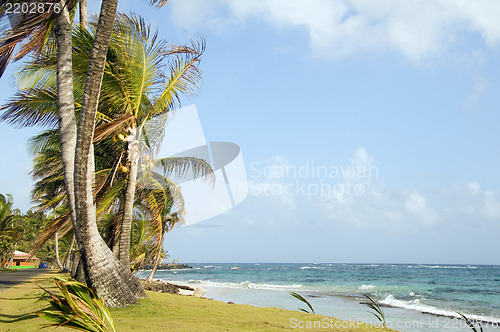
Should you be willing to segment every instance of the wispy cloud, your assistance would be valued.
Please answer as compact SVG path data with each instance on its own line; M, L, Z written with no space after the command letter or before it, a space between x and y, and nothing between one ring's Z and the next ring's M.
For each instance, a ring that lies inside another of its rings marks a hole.
M480 183L472 182L465 185L449 185L440 187L424 188L391 187L379 176L375 158L363 147L359 147L344 166L327 165L328 173L322 172L323 166L309 162L303 165L293 165L283 156L270 158L256 167L250 166L250 179L255 183L250 183L251 197L248 205L258 205L259 209L268 211L266 218L272 220L275 226L284 224L310 227L311 216L316 222L316 226L327 229L341 225L364 230L380 230L391 233L418 233L445 227L460 229L465 227L484 228L492 228L500 219L500 193L482 189ZM339 170L338 176L334 176L333 170Z
M415 61L444 52L450 48L461 38L468 33L477 34L489 48L500 44L500 21L497 14L500 10L500 2L493 0L381 0L377 1L365 0L239 0L171 0L172 18L184 26L208 26L216 29L227 30L231 24L243 24L250 20L265 22L279 29L295 28L300 27L307 31L312 51L319 57L330 58L343 57L361 52L386 51L396 51Z
M473 85L472 90L466 100L464 104L464 109L467 111L475 109L483 96L491 85L489 81L484 77L473 73Z

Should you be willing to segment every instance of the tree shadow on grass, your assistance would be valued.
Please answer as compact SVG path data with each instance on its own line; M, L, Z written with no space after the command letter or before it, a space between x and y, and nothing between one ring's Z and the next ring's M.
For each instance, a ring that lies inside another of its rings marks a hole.
M0 314L0 323L13 323L27 320L31 319L38 318L38 316L35 311L30 313L22 314L18 315Z

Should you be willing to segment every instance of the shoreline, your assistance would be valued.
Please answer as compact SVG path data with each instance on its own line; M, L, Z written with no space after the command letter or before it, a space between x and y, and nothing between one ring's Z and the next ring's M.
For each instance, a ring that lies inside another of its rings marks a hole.
M188 331L198 330L223 331L229 330L234 331L283 330L293 328L291 324L315 324L313 328L306 328L307 331L319 331L332 330L324 324L335 324L342 327L335 331L356 331L361 332L390 331L394 330L364 326L361 322L352 322L341 320L328 316L307 314L299 311L292 311L274 307L260 307L242 304L230 304L220 301L192 296L186 296L147 291L148 298L141 300L140 305L131 305L126 308L111 309L111 313L115 323L116 330L121 332L136 331L150 331L163 330ZM13 332L39 331L42 325L48 322L34 313L47 307L47 302L38 300L44 293L32 282L34 281L51 291L56 289L52 279L56 275L67 278L67 275L55 273L55 271L43 271L45 272L9 288L4 291L0 300L0 330L5 330ZM47 328L46 331L60 331L56 328ZM351 328L358 324L359 328Z
M302 305L288 295L291 291L296 292L308 299L317 313L347 320L373 319L364 307L358 303L364 300L359 297L363 292L373 296L393 322L415 322L425 326L412 329L403 329L407 331L436 331L432 324L457 326L466 322L454 310L461 312L469 319L494 330L487 329L484 331L498 331L500 320L494 307L478 306L468 304L467 300L478 301L483 298L468 294L466 290L460 291L460 286L479 276L491 281L499 272L498 266L489 266L451 265L441 266L424 264L416 265L401 264L397 266L375 264L348 266L344 264L287 264L247 263L243 264L225 263L197 263L192 265L195 269L187 271L166 271L155 275L155 279L207 289L206 296L225 302L242 303L262 307L271 306L294 310ZM458 297L438 291L447 288L458 294ZM344 278L339 280L339 271L349 271ZM232 266L240 266L239 270L233 271L228 268ZM445 279L432 279L436 276L445 276ZM327 278L322 282L315 282L319 278ZM445 327L448 331L458 331L461 329L452 329ZM448 275L455 278L448 282ZM419 279L422 275L431 277ZM496 299L491 299L493 304L497 303ZM428 283L433 280L437 282Z
M386 315L387 322L387 326L397 331L417 331L434 332L444 329L448 331L463 331L469 329L465 321L459 315L455 316L418 311L405 308L388 305L377 302L383 308ZM333 315L343 321L350 321L372 326L378 326L377 320L372 317L367 307L359 307L356 316L348 317L344 317L337 312L329 313L322 312L314 306L316 313L323 316L328 316ZM248 305L263 308L274 307L289 311L293 311L288 308L284 308L279 305L262 305L254 303L249 303L235 300L231 297L221 298L220 296L213 294L213 288L207 287L207 297L223 303L228 303L242 305ZM497 320L488 320L478 319L473 315L466 315L469 320L476 325L479 323L483 326L484 331L498 331L499 324ZM353 304L359 304L363 299L359 297L340 295L331 295L332 298L348 300ZM294 308L304 307L303 303L297 301ZM219 287L222 292L228 291L232 289L226 287ZM304 296L310 301L316 297L313 296ZM279 293L283 291L274 290L269 292Z

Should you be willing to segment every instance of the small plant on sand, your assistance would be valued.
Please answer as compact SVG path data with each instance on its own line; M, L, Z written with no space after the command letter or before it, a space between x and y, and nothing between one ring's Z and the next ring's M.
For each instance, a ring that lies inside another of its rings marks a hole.
M60 326L86 331L101 332L115 332L113 320L108 309L92 289L81 283L74 281L69 281L55 276L55 283L61 292L62 296L55 294L36 284L51 296L48 300L53 308L36 313L40 316L53 322L54 323L45 325L46 327L51 326L59 327Z
M371 297L364 293L362 295L369 301L367 302L361 302L361 304L368 306L372 311L369 312L376 317L383 325L385 327L386 327L386 323L384 311L380 307Z
M297 299L301 301L307 305L311 311L309 312L308 310L301 308L297 308L300 310L307 313L315 313L313 308L309 301L302 296L294 292L291 292L290 294Z
M465 320L466 324L470 327L472 331L476 332L483 332L483 330L482 325L478 322L479 327L479 331L476 328L476 327L472 321L462 313L457 311L454 311L458 314Z

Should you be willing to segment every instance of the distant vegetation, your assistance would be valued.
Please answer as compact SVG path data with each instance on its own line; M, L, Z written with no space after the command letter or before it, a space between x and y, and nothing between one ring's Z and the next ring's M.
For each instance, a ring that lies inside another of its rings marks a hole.
M34 242L38 234L54 217L45 215L42 211L34 213L29 211L23 215L18 209L12 209L13 199L11 195L4 195L0 194L0 254L1 266L5 266L11 258L14 251L17 250L25 252L30 252ZM55 252L55 243L52 238L44 244L37 253L37 257L42 261L46 261L51 265L56 265ZM62 252L67 253L72 238L68 236L61 239L58 243Z

